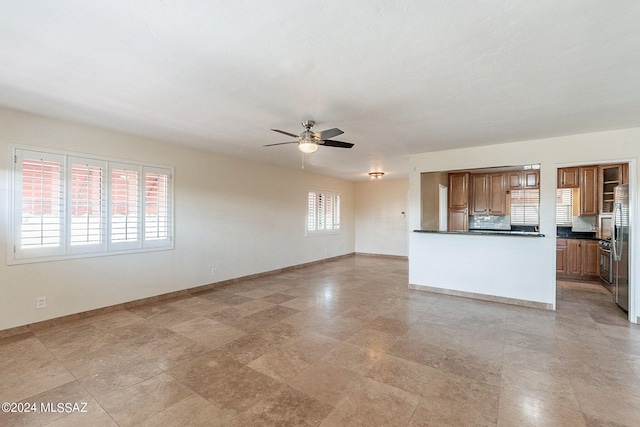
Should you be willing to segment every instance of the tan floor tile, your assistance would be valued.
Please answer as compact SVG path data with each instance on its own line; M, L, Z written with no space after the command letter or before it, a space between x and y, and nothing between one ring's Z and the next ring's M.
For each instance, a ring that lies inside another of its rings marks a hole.
M284 382L294 377L301 371L308 367L314 360L296 349L290 348L280 348L263 355L249 363L247 366L272 378L278 381Z
M407 426L412 427L423 426L454 427L465 426L484 427L495 426L496 422L487 419L484 413L469 408L463 403L452 401L439 397L431 397L422 399L415 409Z
M238 419L235 425L240 426L271 426L275 427L286 426L318 426L327 416L334 409L329 405L319 402L311 397L294 389L285 385L283 386L250 409L240 417Z
M4 371L2 374L2 380L0 383L0 402L17 402L28 397L38 394L67 383L74 381L76 380L61 363L56 361L34 370L31 370L27 373Z
M89 425L94 426L116 426L116 424L88 392L77 382L77 381L73 381L25 399L23 403L28 403L35 406L35 412L11 413L0 413L0 424L4 426L42 426L46 425L75 426ZM64 405L60 408L58 404Z
M223 380L212 383L203 390L199 394L223 410L234 415L238 415L252 407L279 388L281 384L270 377L245 366L226 375Z
M436 369L414 362L389 355L382 355L380 359L368 373L369 377L378 381L407 391L420 396L439 396L443 390L447 380L448 374Z
M42 336L38 338L45 346L50 351L60 360L71 357L79 357L93 352L101 347L113 345L120 343L117 337L109 333L99 329L92 325L88 324Z
M139 356L134 357L134 358L123 360L96 370L87 376L78 380L91 394L97 398L101 398L117 392L121 392L129 388L161 373L162 371L159 367Z
M544 373L526 369L520 369L504 368L502 372L502 392L512 396L516 396L529 397L544 401L551 401L558 405L564 406L572 409L579 410L580 408L574 393L571 381L548 373Z
M41 342L38 338L32 337L8 343L0 347L0 385L6 375L16 375L25 374L35 370L43 368L57 361L55 357Z
M197 395L191 395L146 420L139 425L143 427L174 426L187 426L218 427L229 426L233 419L233 417L203 398Z
M223 380L227 377L232 375L236 372L241 369L243 365L232 359L217 359L212 352L195 358L165 372L181 383L187 386L196 392L202 395L210 385Z
M114 365L125 363L129 360L139 358L138 354L132 350L122 345L115 345L111 346L104 346L95 351L76 358L67 359L62 362L67 369L78 379L94 374Z
M403 426L407 424L420 399L418 396L408 392L379 382L369 378L363 378L335 407L346 413L351 414L368 425Z
M382 357L383 353L377 351L346 343L341 343L325 354L321 360L340 367L347 369L356 373L361 376L367 375L369 371L378 361Z
M383 332L371 329L365 327L357 331L349 337L346 341L353 344L370 349L376 352L385 352L395 344L399 338L397 335L391 333Z
M135 351L148 360L164 370L180 364L192 358L206 353L211 350L211 347L202 344L176 333L139 345L135 347Z
M546 401L520 395L510 395L504 392L500 398L500 406L498 418L498 426L502 427L523 426L529 426L533 427L546 426L552 427L559 426L584 427L586 424L581 412L558 404L552 401Z
M290 386L314 398L319 401L330 405L335 406L339 401L351 388L355 386L360 378L358 374L320 360L315 362L299 373L293 378L287 382Z
M123 390L98 399L99 402L111 417L121 426L129 426L138 425L186 398L194 395L193 391L176 381L168 375L160 374L145 381Z

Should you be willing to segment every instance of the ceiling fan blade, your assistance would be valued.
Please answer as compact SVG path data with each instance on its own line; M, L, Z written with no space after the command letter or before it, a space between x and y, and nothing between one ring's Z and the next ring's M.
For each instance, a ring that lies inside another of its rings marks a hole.
M288 132L276 129L270 129L273 131L290 136L296 138L300 137L298 135Z
M279 145L292 144L294 143L299 144L299 141L294 141L290 142L278 143L263 145L263 147L275 146Z
M320 143L325 146L344 148L350 148L354 146L354 145L355 144L346 142L331 140L325 140Z
M321 140L325 140L342 134L344 133L343 131L337 128L333 128L323 131L314 133L314 136Z

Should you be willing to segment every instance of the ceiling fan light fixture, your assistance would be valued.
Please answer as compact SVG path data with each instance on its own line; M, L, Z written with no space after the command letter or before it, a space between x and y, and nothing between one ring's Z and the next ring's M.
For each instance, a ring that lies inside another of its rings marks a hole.
M301 141L299 144L299 150L304 153L307 154L313 153L318 150L318 144L307 140L308 141Z
M384 174L384 172L369 172L368 174L372 180L378 180L382 178Z

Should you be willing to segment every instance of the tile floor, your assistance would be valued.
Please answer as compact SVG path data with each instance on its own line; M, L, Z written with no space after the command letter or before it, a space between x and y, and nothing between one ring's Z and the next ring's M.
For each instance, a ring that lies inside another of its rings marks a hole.
M605 426L640 426L640 327L628 323L604 287L559 281L557 312L551 312L407 290L407 262L399 259L354 256L273 276L241 282L227 288L76 321L33 333L0 340L0 401L36 403L37 413L0 413L0 425L97 426L199 426ZM42 412L41 403L86 403L85 412Z

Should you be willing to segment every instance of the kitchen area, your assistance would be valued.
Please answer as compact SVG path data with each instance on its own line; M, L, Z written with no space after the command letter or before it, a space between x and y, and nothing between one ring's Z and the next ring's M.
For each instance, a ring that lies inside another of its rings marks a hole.
M556 279L561 280L573 280L604 286L612 295L612 299L625 311L629 309L628 275L629 203L628 189L629 175L628 164L600 164L558 169L556 200Z
M422 220L420 232L432 232L535 237L544 237L539 232L540 180L539 164L497 167L455 171L422 173Z

